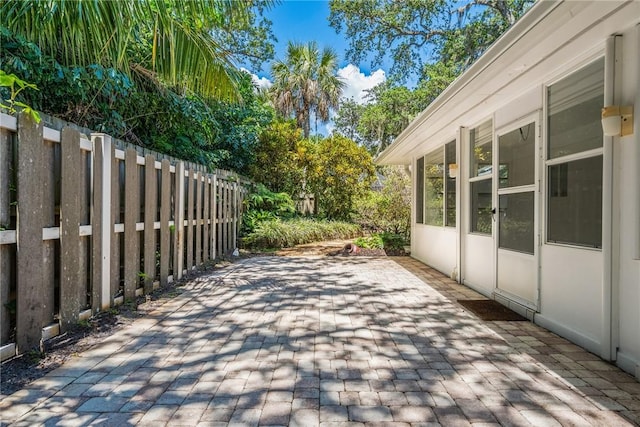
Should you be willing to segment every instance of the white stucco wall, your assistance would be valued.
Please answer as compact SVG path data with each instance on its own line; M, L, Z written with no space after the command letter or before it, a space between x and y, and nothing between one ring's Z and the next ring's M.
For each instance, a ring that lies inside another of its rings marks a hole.
M457 271L456 243L457 235L454 228L417 224L414 228L412 239L412 247L411 252L413 257L431 266L446 275L450 277Z
M616 254L619 260L618 268L613 270L618 272L617 282L620 296L613 303L618 305L619 320L618 353L618 363L626 370L633 373L640 379L640 200L640 53L640 25L629 29L623 33L622 65L623 85L620 92L620 104L625 105L635 105L635 113L634 134L615 141L614 150L614 168L616 172L614 206L620 207L613 212L619 220L613 232L619 237L619 249Z

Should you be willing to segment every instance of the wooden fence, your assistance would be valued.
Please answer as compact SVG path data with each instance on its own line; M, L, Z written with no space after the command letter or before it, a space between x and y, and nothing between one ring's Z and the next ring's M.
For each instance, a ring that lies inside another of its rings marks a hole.
M75 127L37 124L27 115L12 116L0 114L0 358L5 359L27 351L92 315L179 278L203 263L235 250L246 184L231 173L223 171L208 174L202 165L195 165L130 146L105 134L93 133L87 136Z

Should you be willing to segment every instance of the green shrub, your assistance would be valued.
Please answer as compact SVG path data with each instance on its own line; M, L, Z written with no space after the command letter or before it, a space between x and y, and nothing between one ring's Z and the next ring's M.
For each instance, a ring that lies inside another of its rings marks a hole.
M337 239L351 239L361 234L361 227L352 223L333 221L306 219L292 219L284 221L278 219L276 220L262 222L258 224L254 231L246 235L242 242L245 247L253 249L266 249L291 247L300 244L310 243L319 241Z
M389 233L376 233L366 237L360 237L354 240L354 244L362 248L369 249L401 250L407 243L407 241L403 234Z
M398 250L404 248L404 246L408 245L408 241L405 235L397 233L382 233L381 236L384 245L384 249L394 249Z
M246 210L243 216L241 234L246 235L252 233L261 223L273 221L282 218L290 218L295 212L295 205L290 196L286 193L274 193L261 184L257 184L248 196L245 202Z
M384 243L381 234L374 234L367 237L360 237L354 240L354 244L362 248L369 249L384 249Z

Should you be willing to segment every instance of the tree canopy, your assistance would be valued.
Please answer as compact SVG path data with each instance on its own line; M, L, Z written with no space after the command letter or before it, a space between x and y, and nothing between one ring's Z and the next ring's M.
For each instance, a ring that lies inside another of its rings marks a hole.
M372 55L372 66L380 65L387 55L393 61L392 76L401 82L411 75L424 77L424 66L440 60L463 69L476 59L489 45L522 15L534 0L468 0L460 2L452 2L448 0L330 0L330 25L339 32L343 31L351 43L346 56L356 63L362 63Z
M84 0L67 1L57 0L25 0L21 1L3 1L0 6L3 22L11 32L36 44L43 54L51 56L63 66L81 66L98 65L113 69L130 77L134 73L138 76L160 81L178 91L189 90L207 98L227 98L237 96L236 86L239 76L229 49L211 34L216 32L230 34L243 29L248 31L255 16L251 12L252 2L208 0L158 0L136 1Z
M304 44L289 42L285 60L276 60L272 65L273 84L271 91L275 108L286 117L293 115L299 127L303 129L305 138L309 137L311 126L311 119L312 115L323 122L328 121L330 109L339 107L339 99L345 84L336 74L338 67L338 59L336 54L330 47L320 50L316 42L311 42Z

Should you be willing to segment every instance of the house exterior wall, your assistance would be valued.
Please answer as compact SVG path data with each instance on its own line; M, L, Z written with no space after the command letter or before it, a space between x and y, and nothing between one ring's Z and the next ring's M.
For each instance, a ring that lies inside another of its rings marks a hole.
M458 142L457 217L456 228L416 223L415 210L412 231L412 256L488 296L504 302L504 295L497 286L500 261L495 222L491 234L470 233L471 196L470 171L472 147L469 130L488 120L492 120L494 151L497 143L496 133L523 118L535 120L537 137L535 228L535 253L529 258L536 268L519 274L518 257L503 259L502 271L512 276L516 288L534 277L537 287L522 299L506 297L537 323L617 364L640 379L640 218L640 2L545 2L534 7L533 16L519 23L470 70L471 77L463 76L417 118L383 155L380 163L410 163L415 169L417 160L456 138ZM548 155L548 87L592 63L605 59L604 105L634 105L634 134L624 137L603 137L602 158L602 245L595 248L547 241L550 167L554 164ZM493 170L493 207L499 199L498 172ZM493 167L497 170L498 163L494 156Z
M636 377L640 378L640 199L640 53L640 24L623 32L622 61L622 84L620 88L619 101L622 105L634 105L634 134L621 138L615 146L614 169L616 173L614 183L614 235L618 241L617 251L614 255L614 273L614 283L618 290L619 296L614 302L614 321L619 323L619 334L613 337L615 345L619 347L617 355L618 364L625 370L635 373Z

